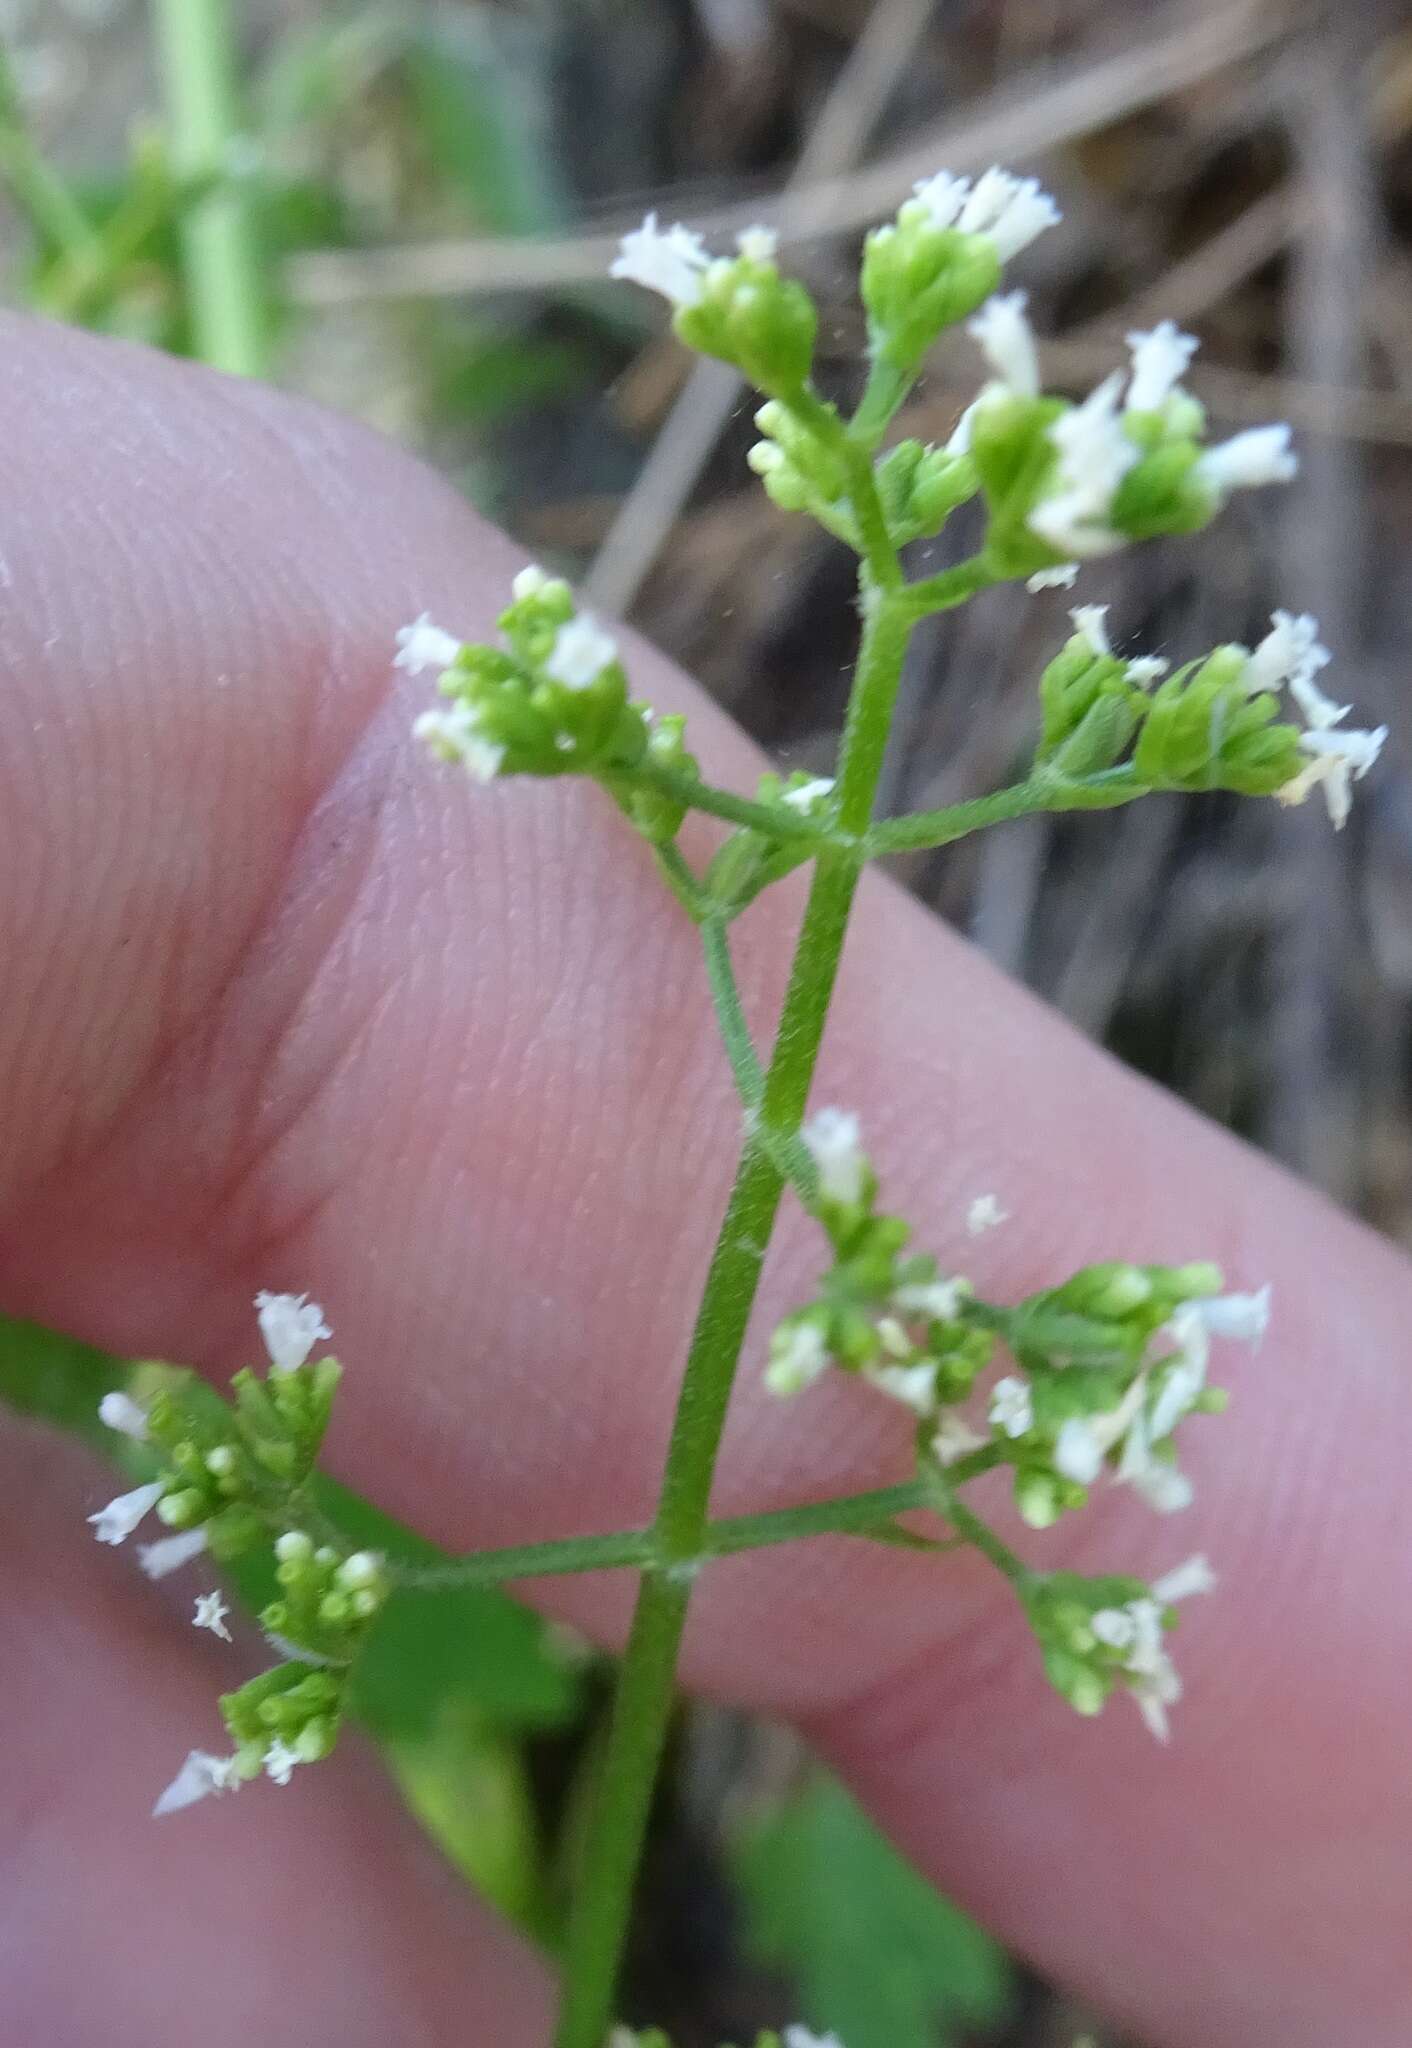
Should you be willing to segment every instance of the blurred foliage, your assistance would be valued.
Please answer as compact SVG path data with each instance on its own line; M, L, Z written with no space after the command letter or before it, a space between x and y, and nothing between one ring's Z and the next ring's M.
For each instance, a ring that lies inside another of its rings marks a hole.
M964 2030L999 2027L1007 2017L1014 1995L1013 1974L1001 1950L961 1912L936 1893L887 1843L836 1780L818 1771L801 1790L754 1825L736 1850L736 1867L746 1913L746 1942L761 1962L792 1975L809 2025L834 2032L850 2048L956 2048Z

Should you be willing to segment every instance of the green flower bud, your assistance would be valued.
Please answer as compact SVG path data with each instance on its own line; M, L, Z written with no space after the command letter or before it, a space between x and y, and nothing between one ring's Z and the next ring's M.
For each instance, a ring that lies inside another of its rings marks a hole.
M903 205L895 222L874 231L865 242L859 289L868 315L871 355L903 372L913 372L944 329L972 314L997 287L1002 269L999 250L989 236L966 234L954 228L937 228L928 207L915 199Z
M699 299L678 309L673 322L680 339L689 346L734 364L757 389L783 397L798 394L807 382L812 362L818 315L807 290L795 280L782 278L773 261L744 255L711 263L703 278Z
M912 439L897 444L877 466L877 484L889 532L895 545L902 546L912 540L937 534L953 510L976 494L979 485L975 469L968 456L926 447Z

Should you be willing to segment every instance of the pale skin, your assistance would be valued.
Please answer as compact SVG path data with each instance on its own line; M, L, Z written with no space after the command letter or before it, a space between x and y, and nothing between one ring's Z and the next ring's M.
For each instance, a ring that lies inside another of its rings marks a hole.
M424 610L460 634L486 636L520 558L432 476L365 433L285 400L111 345L14 322L5 326L0 604L1 1305L115 1349L228 1368L255 1355L255 1289L310 1289L324 1303L349 1372L328 1454L338 1474L454 1550L636 1524L649 1516L685 1337L732 1162L739 1120L690 930L630 832L596 792L564 784L471 788L408 738L428 688L390 671L394 629ZM857 1108L890 1205L991 1294L1018 1295L1093 1257L1221 1258L1233 1287L1275 1283L1275 1322L1262 1352L1223 1360L1233 1409L1185 1436L1198 1505L1167 1521L1118 1496L1021 1547L1037 1562L1155 1573L1204 1548L1221 1570L1221 1591L1187 1608L1175 1647L1189 1689L1164 1752L1119 1699L1095 1725L1050 1695L1008 1592L971 1556L926 1559L835 1537L716 1565L701 1580L683 1664L689 1686L797 1721L922 1867L1037 1963L1163 2048L1394 2048L1412 2033L1412 1772L1407 1767L1412 1630L1411 1269L1396 1251L1085 1044L883 880L865 890L813 1101ZM246 1670L84 1528L112 1475L3 1420L5 1744L0 1745L0 1992L19 2038L58 2048L234 2048L253 2039L543 2048L550 1995L540 1964L463 1896L405 1825L358 1747L293 1782L149 1823L149 1803L192 1745L219 1746L213 1693ZM820 1269L818 1232L792 1207L770 1266L716 1492L719 1513L784 1505L903 1476L909 1424L884 1398L835 1380L786 1405L759 1390L765 1335ZM635 649L635 688L692 716L691 741L711 779L753 788L754 751L659 655ZM799 894L784 888L737 929L741 973L757 1030L771 1019ZM624 1574L527 1589L602 1642L620 1641L632 1587ZM971 1240L966 1207L989 1191L1013 1217Z

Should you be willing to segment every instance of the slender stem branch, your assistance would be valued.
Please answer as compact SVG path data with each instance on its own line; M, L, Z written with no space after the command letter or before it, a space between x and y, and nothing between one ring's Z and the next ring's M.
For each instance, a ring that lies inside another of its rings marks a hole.
M1021 1586L1033 1578L1030 1568L957 1498L955 1483L947 1476L934 1469L931 1474L932 1504L951 1524L962 1538L983 1554L992 1565L1014 1585Z
M568 1538L489 1550L432 1566L389 1565L390 1576L397 1586L414 1590L501 1585L509 1581L628 1567L647 1567L656 1560L652 1531L639 1529L594 1536Z
M182 225L183 257L196 353L205 361L232 374L259 376L268 366L268 334L262 262L255 222L247 196L225 189L194 207ZM229 0L155 0L155 18L174 159L180 174L197 177L222 170L239 127L234 39Z
M849 434L864 447L875 450L914 382L915 372L906 371L884 359L874 358L871 362L866 386L849 426Z
M830 1533L865 1534L904 1512L935 1506L935 1489L929 1479L917 1479L890 1487L788 1509L715 1521L708 1526L704 1546L705 1556L714 1558Z
M594 1801L568 1942L564 1999L555 2048L600 2048L611 2019L612 1998L655 1775L670 1712L676 1654L689 1596L689 1579L705 1539L712 1483L729 1400L785 1180L755 1129L748 1129L689 1348L654 1527L666 1574L645 1574ZM807 1101L860 869L853 850L826 844L819 853L761 1101L763 1123L777 1129L796 1129ZM895 591L902 575L884 528L886 589L868 565L862 579L864 633L843 737L838 778L839 823L845 832L862 833L870 818L908 636L909 618ZM867 457L854 501L863 528L868 499L877 500Z
M931 577L915 581L906 587L904 601L913 622L965 603L979 591L1001 580L982 553Z
M687 772L646 759L630 770L605 778L614 793L645 787L703 813L755 830L778 841L801 842L811 846L827 844L832 836L827 828L787 806L762 803L707 784Z
M764 1111L765 1078L744 1012L732 962L727 930L722 918L704 918L701 929L712 999L722 1039L741 1100L757 1142L768 1151L778 1171L795 1189L804 1205L812 1210L817 1194L817 1172L810 1154L794 1129L783 1130L767 1122Z
M1149 785L1139 780L1131 766L1126 765L1079 780L1063 780L1040 771L1026 781L986 796L943 808L882 821L867 831L863 850L869 858L892 853L929 849L949 844L990 825L1039 812L1054 813L1068 810L1116 808L1150 792Z

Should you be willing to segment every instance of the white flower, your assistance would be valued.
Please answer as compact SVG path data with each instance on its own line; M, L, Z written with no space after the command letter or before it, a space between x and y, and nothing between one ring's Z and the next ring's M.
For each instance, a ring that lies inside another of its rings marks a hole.
M1258 1345L1268 1330L1273 1289L1267 1284L1255 1293L1238 1293L1201 1300L1191 1304L1203 1321L1209 1334L1215 1337Z
M1118 1483L1130 1485L1155 1512L1166 1514L1179 1512L1191 1505L1194 1495L1190 1481L1172 1464L1155 1456L1151 1447L1156 1436L1139 1410L1127 1431L1117 1471Z
M1154 1343L1168 1337L1178 1348L1152 1361L1165 1373L1149 1418L1146 1440L1154 1443L1164 1440L1191 1410L1205 1383L1209 1361L1211 1325L1201 1310L1207 1305L1190 1301L1181 1305L1154 1338Z
M1075 608L1069 613L1077 635L1085 639L1092 653L1099 658L1111 658L1113 652L1106 624L1108 607L1104 605L1089 605Z
M1204 1554L1196 1554L1155 1581L1151 1587L1153 1599L1160 1605L1172 1604L1190 1596L1214 1592L1217 1583L1216 1576Z
M103 1395L98 1408L99 1418L106 1427L140 1442L147 1441L148 1427L146 1411L125 1392L114 1390Z
M1351 811L1353 781L1364 778L1376 761L1389 733L1384 725L1374 730L1336 730L1308 731L1301 735L1301 748L1311 757L1305 767L1275 793L1280 803L1301 804L1316 787L1323 790L1328 813L1335 829L1342 829Z
M193 1626L210 1631L228 1643L233 1640L231 1634L225 1624L226 1617L230 1611L218 1590L196 1597L194 1604Z
M844 2048L838 2036L832 2033L825 2036L816 2035L801 2025L795 2024L785 2027L782 2038L783 2048Z
M618 657L617 645L612 636L601 628L590 614L584 613L569 621L559 629L551 654L545 664L545 673L574 691L588 688Z
M1058 453L1055 490L1028 515L1030 528L1056 550L1081 561L1114 551L1123 539L1106 524L1112 497L1123 477L1139 458L1139 450L1123 431L1119 406L1123 383L1122 372L1115 372L1095 389L1083 403L1057 418L1047 432Z
M966 1221L967 1233L975 1238L1009 1220L1009 1212L1002 1208L997 1197L992 1192L976 1196L968 1206Z
M1069 562L1036 572L1027 579L1026 588L1029 593L1036 594L1050 588L1070 589L1076 580L1081 566L1078 562Z
M512 594L516 602L538 597L552 580L542 567L536 564L528 564L515 575L512 582Z
M970 452L974 420L987 394L983 392L964 409L945 447L947 455L958 456L965 455Z
M1133 411L1154 411L1163 406L1180 381L1199 345L1196 338L1180 332L1173 321L1165 320L1150 332L1132 332L1125 337L1132 354L1132 376L1126 409Z
M610 266L610 277L629 280L661 294L679 308L697 305L702 295L702 277L711 260L699 236L679 223L665 231L658 229L656 213L648 214L641 227L623 236L619 254Z
M856 1115L833 1108L825 1108L818 1111L803 1127L801 1136L818 1169L820 1194L826 1199L847 1206L856 1205L862 1198L867 1161L861 1149L859 1120Z
M740 232L735 239L739 254L749 262L759 263L772 260L777 253L779 240L777 232L765 226L757 224Z
M1126 680L1135 687L1145 689L1166 674L1169 664L1165 659L1154 657L1138 657L1125 662Z
M988 1415L991 1424L1013 1440L1025 1435L1033 1425L1033 1404L1031 1391L1027 1382L1015 1376L1006 1376L997 1382L993 1390Z
M939 229L946 229L954 226L970 191L970 179L955 176L943 170L936 173L929 179L918 181L914 186L915 195L928 212L933 226Z
M219 1757L197 1749L189 1753L178 1774L159 1797L153 1809L153 1817L160 1817L187 1807L208 1796L239 1789L240 1779L235 1775L235 1757Z
M507 748L486 738L481 732L481 709L459 698L447 708L433 708L421 713L413 723L413 735L441 757L461 763L473 781L486 784L496 778Z
M987 1439L971 1428L960 1415L949 1412L944 1414L931 1440L932 1453L944 1469L985 1446Z
M140 1545L138 1553L140 1568L150 1580L159 1581L184 1566L207 1549L207 1531L202 1527L179 1532L152 1543Z
M764 1381L768 1392L785 1398L800 1391L824 1374L831 1360L819 1327L811 1322L794 1322L782 1325L773 1333Z
M968 1291L968 1285L964 1278L954 1277L946 1280L903 1284L895 1289L891 1298L893 1306L901 1312L941 1321L954 1320L959 1315L961 1303Z
M987 234L995 243L1002 262L1008 262L1062 217L1055 203L1034 178L1022 179L994 166L979 179L963 204L956 224L962 232Z
M86 1520L94 1526L97 1542L116 1546L124 1542L156 1504L165 1492L165 1482L159 1480L142 1485L114 1499Z
M1233 490L1259 487L1292 479L1299 465L1289 446L1291 430L1287 424L1274 424L1245 431L1203 452L1194 466L1194 474L1223 501Z
M279 1738L275 1738L265 1752L263 1761L266 1774L273 1783L282 1786L288 1785L294 1768L304 1760L297 1751Z
M1181 1682L1164 1642L1163 1607L1175 1601L1212 1590L1216 1582L1206 1558L1197 1555L1154 1583L1150 1596L1141 1596L1120 1608L1099 1610L1089 1622L1096 1640L1119 1652L1131 1691L1146 1724L1156 1739L1165 1743L1169 1735L1167 1709L1181 1698Z
M260 1330L273 1367L284 1372L296 1370L305 1363L315 1343L332 1335L324 1320L322 1307L304 1295L275 1294L262 1290L255 1298Z
M933 1413L936 1407L936 1367L934 1361L924 1360L917 1364L909 1366L895 1364L872 1365L864 1369L864 1377L868 1383L914 1411L918 1416L925 1417Z
M1146 1393L1146 1375L1139 1373L1114 1409L1090 1416L1068 1418L1057 1433L1054 1460L1055 1468L1062 1475L1081 1485L1090 1485L1098 1476L1107 1453L1128 1431L1141 1407Z
M415 677L432 668L444 670L454 665L462 644L453 636L433 624L428 614L424 614L411 625L400 628L396 635L398 651L393 665Z
M809 815L831 795L835 786L834 778L818 776L784 793L781 798L782 803L804 815Z
M1025 315L1027 295L1022 291L991 297L968 325L968 331L979 343L1005 390L1016 397L1036 398L1041 390L1040 369L1034 334Z

